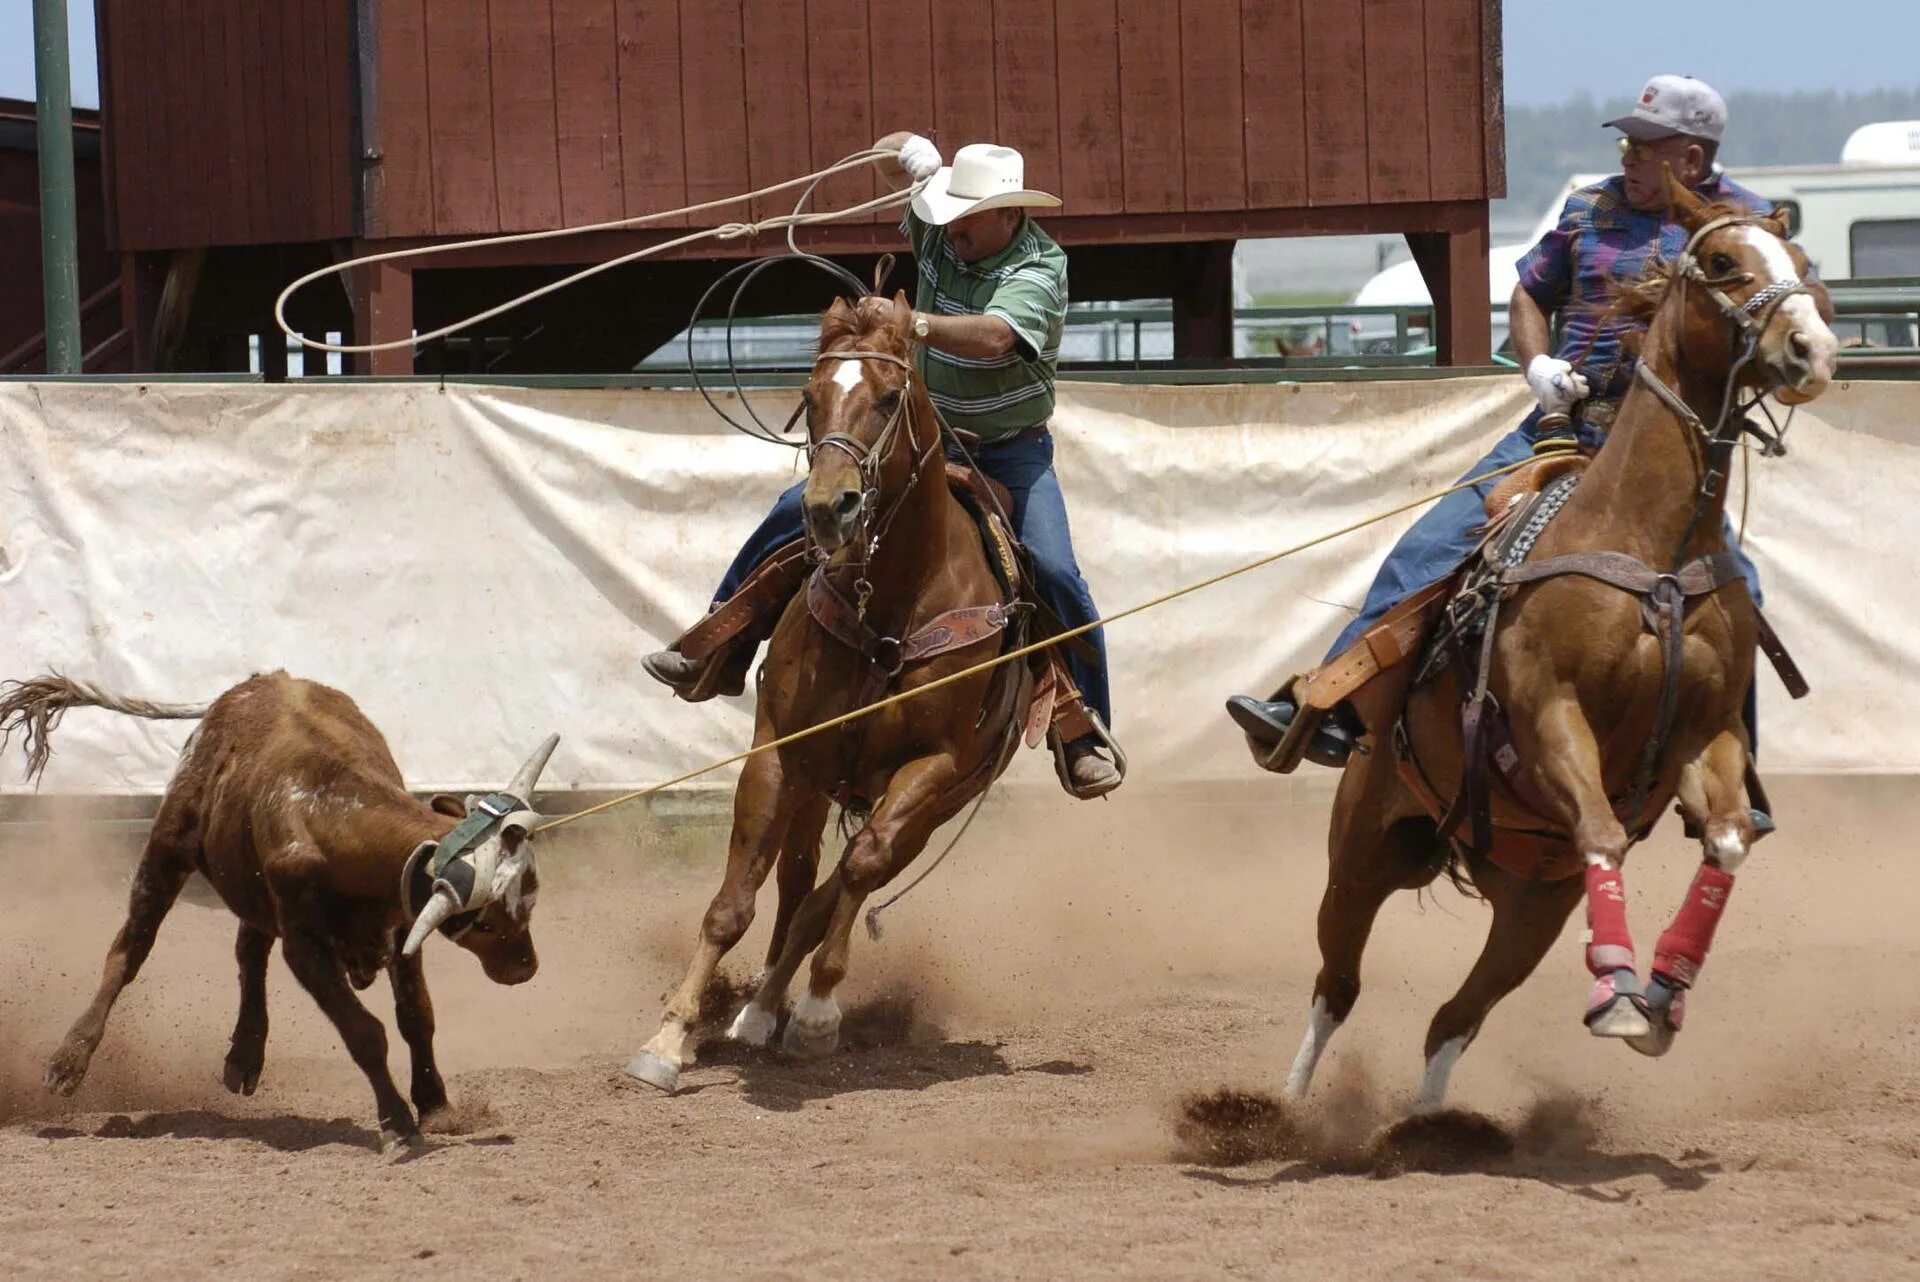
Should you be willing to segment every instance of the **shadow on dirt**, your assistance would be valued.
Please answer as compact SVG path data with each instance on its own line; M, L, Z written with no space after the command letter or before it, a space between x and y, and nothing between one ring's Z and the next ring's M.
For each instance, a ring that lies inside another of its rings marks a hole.
M859 1091L916 1091L955 1081L1032 1072L1071 1077L1092 1072L1091 1066L1061 1059L1019 1068L1005 1060L1000 1043L972 1040L949 1040L941 1022L927 1015L911 989L904 984L884 990L871 999L848 1008L842 1017L838 1050L820 1058L799 1058L779 1050L785 1019L764 1050L729 1040L720 1034L721 1021L708 1018L709 1011L736 1010L742 986L723 995L710 989L702 1011L701 1031L707 1034L695 1049L699 1067L726 1067L738 1073L734 1083L751 1105L771 1111L795 1111L809 1103Z

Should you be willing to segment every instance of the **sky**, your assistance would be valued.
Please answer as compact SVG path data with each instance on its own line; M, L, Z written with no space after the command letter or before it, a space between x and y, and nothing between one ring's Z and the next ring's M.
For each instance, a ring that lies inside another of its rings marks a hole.
M1920 0L1850 0L1820 7L1801 0L1504 0L1504 47L1507 102L1514 105L1550 105L1580 95L1602 98L1633 94L1649 75L1665 71L1699 76L1724 92L1770 88L1809 91L1915 87L1920 81ZM33 98L32 0L0 0L0 97ZM68 0L75 105L98 106L92 0ZM1813 16L1823 10L1836 16L1824 22ZM1351 0L1308 0L1312 3L1347 3Z

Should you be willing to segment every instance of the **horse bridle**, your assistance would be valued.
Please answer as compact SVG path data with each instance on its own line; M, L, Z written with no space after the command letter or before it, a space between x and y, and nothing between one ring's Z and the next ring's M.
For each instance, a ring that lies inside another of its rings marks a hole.
M862 482L862 500L859 518L861 550L857 559L848 563L859 567L860 574L855 584L856 608L862 619L873 589L865 570L897 512L918 481L919 471L928 453L940 446L940 434L936 426L927 448L922 450L910 406L915 370L913 363L892 353L867 349L853 349L822 352L815 359L814 368L827 361L880 361L898 366L907 373L892 415L871 445L846 432L831 432L805 445L810 466L822 450L837 450L853 460ZM914 456L905 485L876 517L881 471L900 439L903 423L905 439ZM808 529L809 558L819 565L830 555L812 543L812 532Z
M1711 428L1672 388L1657 376L1644 358L1636 365L1635 376L1699 439L1705 459L1693 509L1673 561L1677 567L1705 511L1719 495L1728 474L1731 455L1743 434L1755 436L1765 457L1785 454L1784 440L1794 413L1790 406L1785 424L1778 423L1763 402L1777 387L1762 388L1743 403L1739 399L1740 372L1756 358L1761 337L1774 315L1788 298L1812 291L1804 280L1796 276L1769 283L1743 303L1735 303L1725 289L1751 283L1752 272L1737 271L1710 277L1699 262L1696 250L1708 236L1731 225L1760 226L1764 220L1750 215L1723 215L1710 220L1694 232L1676 260L1674 274L1685 306L1684 292L1690 283L1700 285L1722 316L1736 328L1731 340L1738 350L1728 370L1719 413ZM1750 421L1747 414L1757 408L1767 417L1771 432Z
M1720 412L1712 429L1641 360L1635 374L1699 436L1710 452L1728 451L1743 433L1756 436L1767 456L1783 455L1785 428L1776 424L1772 434L1747 421L1745 416L1777 388L1762 389L1744 404L1738 403L1739 374L1756 357L1761 337L1776 312L1789 297L1812 292L1806 282L1797 276L1769 283L1743 303L1734 303L1725 288L1752 283L1752 272L1737 271L1721 276L1709 276L1699 262L1696 250L1708 236L1729 226L1761 226L1764 220L1748 215L1722 215L1709 221L1694 232L1676 260L1675 273L1683 297L1689 284L1698 284L1724 318L1736 328L1732 341L1741 348L1728 371Z

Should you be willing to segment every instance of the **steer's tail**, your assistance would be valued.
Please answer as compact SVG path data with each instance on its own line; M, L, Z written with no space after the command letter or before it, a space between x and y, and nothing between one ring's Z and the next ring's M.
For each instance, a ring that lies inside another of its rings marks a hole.
M28 780L38 779L50 758L50 735L68 709L79 707L97 707L145 719L197 719L205 715L211 705L168 704L123 697L55 673L34 678L0 683L0 752L8 746L16 732L22 733Z

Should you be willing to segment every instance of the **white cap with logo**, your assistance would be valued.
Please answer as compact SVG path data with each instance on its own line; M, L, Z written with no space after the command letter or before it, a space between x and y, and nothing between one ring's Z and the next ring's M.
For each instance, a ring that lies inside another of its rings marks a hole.
M1637 140L1651 140L1680 135L1717 142L1721 140L1727 121L1727 107L1720 94L1704 82L1688 76L1665 74L1655 76L1647 82L1632 113L1603 123L1603 127L1612 127Z

